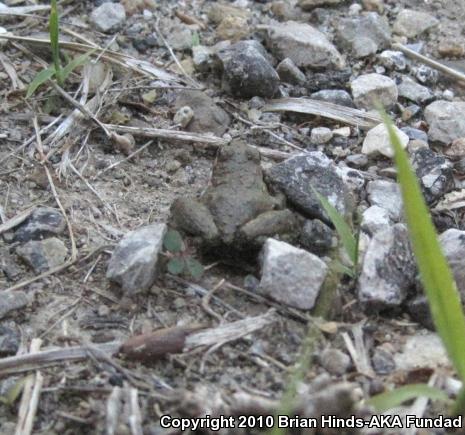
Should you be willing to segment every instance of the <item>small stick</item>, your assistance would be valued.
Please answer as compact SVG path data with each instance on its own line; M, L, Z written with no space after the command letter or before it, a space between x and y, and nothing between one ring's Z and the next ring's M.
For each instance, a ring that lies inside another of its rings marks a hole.
M129 406L130 414L128 418L129 425L132 435L143 435L142 424L142 418L138 398L138 390L135 388L130 388L128 392Z
M465 74L461 73L460 72L441 63L431 59L414 51L407 47L399 43L393 43L392 47L402 52L409 57L419 61L424 64L429 66L439 71L444 74L452 77L460 81L465 82Z

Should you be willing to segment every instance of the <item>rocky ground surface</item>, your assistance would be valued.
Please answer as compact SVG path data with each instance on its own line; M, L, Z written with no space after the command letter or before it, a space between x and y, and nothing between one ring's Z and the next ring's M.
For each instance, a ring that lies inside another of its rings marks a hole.
M455 393L457 383L431 321L411 250L387 134L374 107L381 102L395 122L402 145L409 153L461 293L465 296L465 227L463 217L465 190L465 92L460 77L439 72L433 64L413 58L418 53L460 72L465 71L464 5L463 1L377 0L237 0L233 2L159 0L59 2L62 40L103 47L98 63L89 63L69 76L63 87L75 102L51 85L42 85L31 98L25 98L27 87L37 72L51 61L47 41L47 14L35 2L10 0L0 4L0 33L11 37L0 41L0 193L0 434L10 434L30 424L36 434L151 434L180 433L160 426L159 416L273 415L278 412L302 354L310 361L300 377L291 413L302 416L371 414L365 400L378 393L407 384L428 381ZM358 265L351 264L312 186L360 231ZM396 412L433 416L442 411L438 405L416 401ZM234 428L221 433L254 433L260 430ZM62 53L74 57L76 46L68 45ZM338 263L352 270L344 275Z

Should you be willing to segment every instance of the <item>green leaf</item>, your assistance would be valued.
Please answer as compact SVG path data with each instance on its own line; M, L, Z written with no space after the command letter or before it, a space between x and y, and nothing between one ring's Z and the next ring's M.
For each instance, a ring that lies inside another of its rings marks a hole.
M192 35L192 47L200 45L200 38L198 32L194 32Z
M377 412L382 412L396 407L407 401L420 397L425 397L433 400L437 400L445 402L449 400L448 395L443 391L437 388L432 387L426 384L412 384L397 388L391 391L385 392L372 397L367 402L367 404L373 406Z
M346 266L339 261L334 261L333 265L332 265L335 271L339 273L342 273L352 278L356 278L356 275L355 271L351 268Z
M190 257L186 259L186 265L187 271L193 279L198 279L202 276L204 272L204 268L202 264L197 260L193 258Z
M56 0L51 0L51 8L49 22L49 28L51 47L52 57L54 64L54 68L57 76L57 80L60 86L64 85L63 84L63 79L61 65L60 61L59 44L59 21L57 8L57 4Z
M174 275L179 275L184 271L186 264L183 258L177 257L171 259L170 260L167 265L167 268L168 272Z
M328 200L315 189L311 186L312 190L319 200L322 206L332 222L340 238L346 252L355 267L357 266L358 254L358 244L356 238L353 233L353 231L349 224L344 219L344 218Z
M165 249L172 253L178 253L183 251L184 249L184 244L181 236L179 232L175 230L168 230L164 238L164 245Z
M66 80L70 73L75 69L80 66L86 63L88 60L91 54L92 54L96 51L95 49L76 57L69 62L63 69L62 72L62 76L63 80Z
M429 304L432 317L438 333L461 380L465 382L465 321L460 298L453 276L442 250L435 231L428 208L423 197L418 180L411 166L406 153L402 148L392 123L386 113L382 112L383 118L389 132L391 142L395 153L394 157L398 173L398 179L401 189L405 214L413 249L419 269L421 279Z
M55 75L55 68L52 66L48 68L41 71L37 74L29 85L28 88L26 95L26 98L29 98L37 89L37 88L50 79Z

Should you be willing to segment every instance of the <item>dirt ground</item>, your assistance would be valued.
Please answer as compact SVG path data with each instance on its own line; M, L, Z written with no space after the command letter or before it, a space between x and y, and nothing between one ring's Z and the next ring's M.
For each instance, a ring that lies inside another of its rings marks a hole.
M353 338L362 326L367 349L384 344L394 352L421 329L407 314L393 312L380 315L367 314L359 307L352 282L343 279L335 293L330 318L318 319L307 313L284 308L247 290L252 275L258 277L257 265L226 262L219 258L200 258L207 270L199 281L180 280L163 273L149 292L128 298L106 280L106 269L113 247L124 234L147 223L168 221L170 204L177 196L198 195L208 185L216 147L173 140L155 139L140 153L131 159L117 151L94 123L87 121L59 141L48 163L57 195L53 193L34 140L23 146L35 134L32 120L35 116L42 128L61 114L67 116L74 109L51 88L43 87L31 98L26 100L24 87L41 67L34 55L40 55L38 48L18 41L0 47L0 96L0 205L7 220L34 206L45 205L57 208L57 197L65 210L76 242L77 261L60 272L35 281L21 288L31 297L31 303L2 319L0 326L17 330L18 354L27 353L32 339L40 337L42 348L96 345L167 327L213 326L263 314L275 308L275 321L261 330L216 348L186 352L143 363L118 356L103 360L90 353L80 361L64 361L40 369L44 381L33 425L33 434L108 434L109 419L121 419L114 433L137 433L124 418L135 413L128 398L137 390L141 424L144 434L176 433L161 429L158 422L162 414L186 416L221 411L217 394L225 401L238 391L263 400L279 400L289 383L289 377L309 328L313 337L312 362L303 379L309 383L327 372L317 363L320 352L330 346L347 352L344 333ZM103 122L116 123L126 116L128 125L167 128L173 125L172 89L158 89L154 103L144 102L143 96L155 81L124 68L116 69L109 92L105 95L98 116ZM156 46L141 52L134 49L134 42L155 31L155 19L160 17L160 32L166 32L177 8L204 20L211 1L158 1L150 21L139 13L128 17L117 41L120 51L168 70L177 70L166 46ZM447 38L465 43L463 33L464 1L436 1L402 0L385 4L428 11L441 20L439 29L424 38L429 56L438 59L437 44ZM391 386L404 384L407 380L428 381L435 366L415 371L399 371L372 377L353 371L331 380L354 382L363 398ZM100 34L87 22L93 2L61 1L62 25L105 48L112 36ZM37 276L17 258L9 230L0 241L0 255L19 269L14 279L0 273L0 288L5 289ZM244 138L248 143L292 153L293 149L261 131L252 131L248 125L234 119L227 133ZM30 36L46 31L46 12L24 17L1 18L2 25L17 36ZM245 102L223 95L217 80L194 73L194 77L225 110L243 115ZM19 399L0 404L0 434L14 434L21 403ZM0 379L0 399L23 382L32 371L5 376ZM248 6L253 12L252 26L268 22L271 16L266 2L248 1ZM289 130L278 135L304 146L291 117L283 119ZM198 33L205 46L216 37L211 24ZM347 14L348 3L331 10L332 22ZM73 75L65 84L70 93L80 85L80 74ZM109 400L116 387L122 387L121 408ZM21 84L15 89L6 65L12 65ZM442 82L459 97L465 94L456 83ZM205 306L205 295L212 289L216 290L207 310ZM135 150L150 140L137 136ZM176 53L182 62L190 57L190 52ZM69 233L60 237L71 251ZM452 64L461 70L463 59L453 59ZM141 22L140 34L129 29ZM274 162L264 157L264 166ZM113 418L108 412L118 410Z

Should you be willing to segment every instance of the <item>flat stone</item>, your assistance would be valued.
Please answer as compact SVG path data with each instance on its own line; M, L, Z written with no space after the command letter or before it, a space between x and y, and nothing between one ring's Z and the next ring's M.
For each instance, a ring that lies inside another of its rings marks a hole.
M124 6L118 3L103 3L102 5L93 10L90 16L90 21L94 24L98 31L106 33L113 33L119 30L122 26L126 20L126 14Z
M463 115L465 111L465 102L452 102L441 100L432 103L425 108L425 118L429 126L428 135L431 141L443 144L448 144L457 139L465 136L465 119Z
M338 43L346 50L351 50L356 57L364 57L390 45L391 37L391 33L388 21L375 12L370 12L360 16L340 19L336 30Z
M399 185L396 183L385 180L373 180L368 183L367 189L368 199L371 205L376 205L387 210L392 219L396 222L399 222L403 216L403 206L402 197Z
M312 220L306 220L303 226L300 237L300 244L309 251L319 256L327 255L329 251L337 246L337 240L334 231L330 227L320 220L316 219Z
M427 143L428 141L428 136L426 132L422 130L407 126L402 128L401 127L401 131L405 133L409 137L410 141L415 140L419 140Z
M23 261L37 273L41 273L58 266L64 263L68 253L68 251L64 243L58 239L53 237L44 240L30 241L16 248L17 255L20 256Z
M411 158L413 167L420 182L425 199L428 204L432 204L441 199L443 195L454 189L455 185L454 180L453 167L452 163L441 155L428 148L420 148L412 154Z
M66 223L64 218L59 210L49 207L38 207L32 211L31 215L27 218L25 222L19 226L14 233L14 242L26 242L32 240L40 240L55 235L60 235L65 231Z
M201 91L189 90L182 90L176 94L175 109L178 110L183 107L188 106L193 110L194 116L185 129L188 131L200 133L206 133L211 132L218 136L222 136L226 131L230 123L230 116L219 106L215 104L214 100Z
M280 62L277 67L276 70L281 80L284 82L296 85L302 85L306 80L305 74L297 67L291 59L286 58Z
M262 253L262 274L258 290L262 295L270 297L279 302L298 309L309 310L313 308L327 274L328 268L325 263L316 256L304 250L297 248L284 242L278 241L274 239L268 239L265 243Z
M369 110L376 109L377 104L381 104L385 107L390 108L397 102L398 94L396 83L390 77L375 73L370 73L358 77L351 82L351 89L355 104L359 108L363 108Z
M393 31L397 34L410 38L414 38L426 31L439 24L439 20L427 13L408 9L402 9L399 13L393 25Z
M317 69L330 68L341 69L344 65L343 58L336 48L323 33L308 24L291 21L280 23L276 23L269 26L267 30L267 42L273 54L280 60L290 58L298 67L313 68Z
M368 233L371 237L379 231L384 230L392 225L392 221L390 217L389 212L384 208L374 205L365 210L362 215L361 227L364 232Z
M266 98L271 98L278 92L280 80L278 74L274 69L268 60L265 48L255 41L241 41L227 48L218 52L218 57L222 63L223 69L222 84L225 91L234 96L245 98L251 98L255 96Z
M394 152L392 148L388 131L384 124L379 124L379 125L369 130L363 142L362 153L368 155L375 154L381 154L387 157L391 158L394 156ZM409 137L401 130L394 126L394 128L399 138L401 146L405 149L409 142Z
M326 155L320 152L311 152L304 154L295 156L273 166L267 171L267 175L271 183L284 192L289 201L311 218L316 218L328 222L329 220L320 202L313 192L311 186L322 195L326 197L331 204L343 215L347 215L351 211L350 199L344 182L340 175L337 173L336 166Z
M402 224L395 225L379 232L375 233L368 246L364 259L363 265L358 284L358 294L359 300L370 308L381 309L398 306L403 303L407 296L409 287L414 285L417 271L416 265L411 248L407 228Z
M161 252L163 245L163 239L167 229L166 224L152 224L132 231L123 237L114 251L108 265L106 277L110 280L120 285L124 292L130 295L140 291L144 291L150 288L154 282L156 277L159 253Z
M349 107L355 107L352 98L348 92L344 90L338 89L324 89L319 91L312 93L310 97L314 99L344 106Z
M430 89L426 87L419 84L411 78L404 75L401 82L398 86L398 92L399 96L420 104L425 103L431 100L434 96Z

